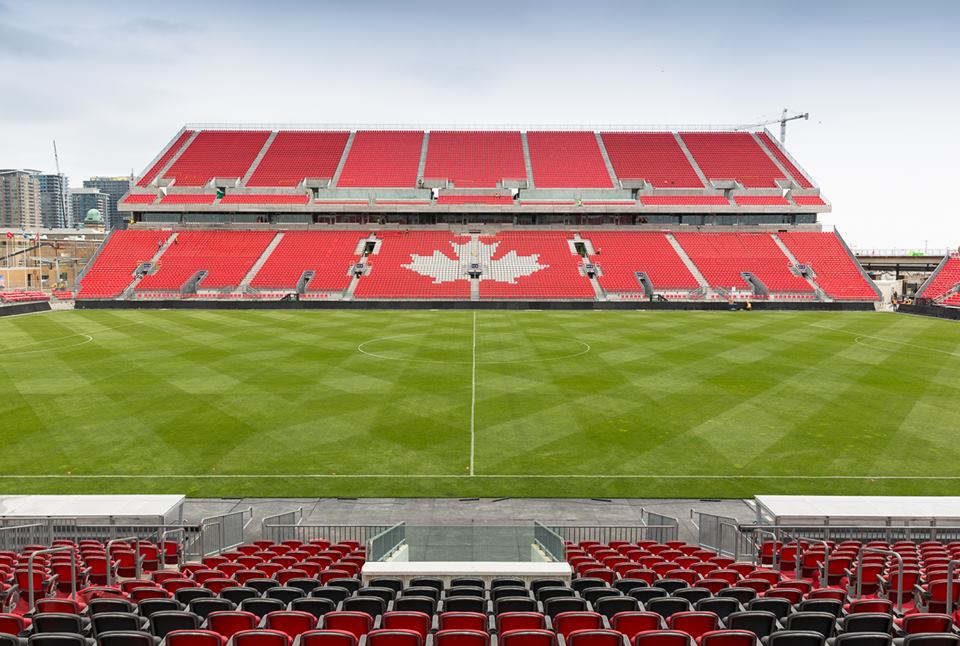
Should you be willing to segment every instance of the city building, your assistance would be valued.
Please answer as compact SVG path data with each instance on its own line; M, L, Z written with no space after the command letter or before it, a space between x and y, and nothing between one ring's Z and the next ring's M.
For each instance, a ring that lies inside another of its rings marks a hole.
M70 227L72 223L69 194L69 180L64 174L40 174L36 176L39 182L40 195L41 223L43 227L53 229Z
M27 169L0 169L0 227L5 227L27 229L41 226L41 207L40 184L38 177L39 171Z
M76 215L74 226L79 225L83 223L83 219L88 212L92 209L96 210L107 220L106 214L110 213L113 201L110 195L103 191L97 188L88 188L75 188L71 189L70 193L72 205L72 213Z
M124 228L126 224L126 218L118 211L117 206L124 195L129 192L131 185L131 177L114 177L96 176L83 181L84 188L97 189L110 196L108 211L101 211L107 228ZM74 211L78 218L83 214L78 211Z

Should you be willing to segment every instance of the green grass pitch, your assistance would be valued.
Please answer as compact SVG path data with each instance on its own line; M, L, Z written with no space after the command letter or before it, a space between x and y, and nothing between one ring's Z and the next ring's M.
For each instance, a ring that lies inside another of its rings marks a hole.
M881 313L518 311L57 311L0 319L0 489L7 493L124 493L179 492L201 497L410 496L742 497L765 493L960 495L960 324L940 320Z

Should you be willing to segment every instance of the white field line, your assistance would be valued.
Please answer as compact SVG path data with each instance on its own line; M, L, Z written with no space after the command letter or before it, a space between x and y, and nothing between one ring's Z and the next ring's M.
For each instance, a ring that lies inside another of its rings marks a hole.
M477 318L475 310L473 313L473 325L471 375L471 398L470 421L470 444L469 467L469 475L474 477L475 473L474 465L475 463L475 419L476 397L476 367L477 363L476 359L477 337Z
M0 474L0 479L237 479L296 479L300 478L321 479L405 478L440 479L449 478L453 479L474 478L497 479L635 479L692 480L700 479L767 480L787 480L798 479L821 480L921 480L925 481L950 480L960 480L960 475L939 476L935 475L878 475L874 476L844 475L747 475L743 474L725 475L648 474L600 475L578 474L477 474L473 475L459 474L193 474Z
M4 357L11 356L15 356L45 352L52 352L81 346L94 341L94 336L82 333L75 333L60 337L26 343L19 346L14 346L14 348L23 348L44 343L49 343L77 337L84 337L79 343L71 343L67 345L61 345L48 348L43 348L31 350L25 350L13 349L0 351ZM136 325L142 325L141 321L137 321L111 327L105 327L95 332L101 332L119 329Z
M811 324L811 327L816 327L822 329L854 336L854 343L875 349L881 349L863 342L864 339L870 339L880 341L886 343L895 344L932 352L943 354L950 356L960 357L960 353L952 352L938 349L923 345L892 339L854 332L842 329L835 328L818 324Z

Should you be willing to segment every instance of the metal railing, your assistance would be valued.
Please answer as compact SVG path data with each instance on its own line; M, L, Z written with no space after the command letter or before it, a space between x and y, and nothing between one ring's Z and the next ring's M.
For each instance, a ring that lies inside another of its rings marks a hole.
M406 527L404 522L400 522L373 536L367 542L367 559L371 561L381 561L398 549L406 542Z
M953 616L954 598L953 592L954 574L958 565L960 565L960 561L956 560L949 560L947 567L946 596L946 601L945 614L952 617Z
M78 524L76 518L64 517L39 517L18 520L16 524L5 525L0 521L0 544L9 534L16 535L15 527L34 527L36 543L50 544L57 539L70 540L76 543L82 540L96 540L103 542L126 536L136 535L142 540L156 541L165 530L178 526L184 530L186 540L193 537L199 532L199 527L195 525L125 524L90 523Z
M40 555L68 552L70 556L71 588L71 598L76 600L77 596L77 554L76 549L72 546L58 546L36 551L30 554L28 558L27 572L28 580L27 590L28 594L28 606L30 610L34 610L36 594L34 575L35 572L34 565L36 557Z
M540 522L534 521L534 542L549 556L555 561L560 562L566 559L564 539L559 534Z
M176 552L177 560L176 564L178 571L183 564L183 558L186 548L186 530L183 526L164 530L161 534L158 542L159 552L159 558L162 564L166 565L166 543L171 535L179 535L178 548Z
M366 544L372 537L390 528L392 525L334 525L294 524L290 525L268 524L263 526L264 533L261 537L265 540L299 540L305 542L315 539L323 539L335 543L348 540Z
M691 521L698 529L698 544L701 548L715 550L718 555L731 557L738 561L747 556L752 560L756 559L756 546L753 540L745 535L740 529L740 523L734 518L710 513L691 510L690 515Z
M50 536L49 528L46 524L38 523L8 526L6 527L0 527L0 549L19 552L28 545L45 544L51 544L53 539Z
M253 506L249 508L203 518L200 522L199 528L199 535L194 545L195 549L191 553L203 557L230 549L244 543L246 529L253 517Z
M303 516L303 506L296 509L268 516L261 519L261 536L267 536L267 527L276 527L287 528L299 526L302 522ZM292 534L288 536L284 536L282 531L277 531L278 535L271 539L275 542L280 542L284 540L292 540L295 538Z
M948 542L960 540L960 526L912 525L891 525L797 525L761 526L768 530L776 533L778 537L799 536L813 540L839 541L848 540L870 541L879 540L890 542L905 540L922 542L927 540Z
M572 542L595 541L602 543L607 543L620 540L630 542L636 542L642 540L654 540L661 542L675 538L677 534L677 527L673 525L606 526L586 526L549 524L549 529L559 535L563 540Z

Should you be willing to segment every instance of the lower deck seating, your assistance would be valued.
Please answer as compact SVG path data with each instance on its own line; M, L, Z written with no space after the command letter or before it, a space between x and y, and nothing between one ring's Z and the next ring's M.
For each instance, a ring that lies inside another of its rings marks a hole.
M954 306L960 305L960 294L947 294L952 289L960 284L960 254L951 254L930 282L917 296L924 299L940 300L942 304Z
M307 285L306 291L342 291L348 287L352 278L348 270L361 258L356 252L361 239L366 238L368 233L352 231L318 232L310 231L289 231L283 233L283 237L251 282L251 287L258 289L270 289L293 290L305 271L314 271L315 275Z
M817 283L831 299L843 301L875 301L879 296L837 234L813 232L769 233L673 232L683 254L669 241L670 231L630 230L583 230L579 238L592 244L594 254L585 259L572 246L576 234L572 231L514 228L494 234L457 234L446 230L426 229L351 231L327 228L313 230L186 230L175 233L136 229L117 232L110 238L81 282L78 298L117 298L133 281L137 265L152 260L166 243L153 271L136 285L135 298L179 298L184 283L202 269L208 272L191 298L279 298L294 288L305 270L316 272L306 291L314 296L347 290L351 283L351 267L362 261L369 266L357 282L353 296L360 299L470 299L473 287L482 299L597 299L595 288L580 266L589 261L600 267L599 284L604 291L632 298L643 291L636 274L644 271L656 292L669 298L717 299L731 289L748 298L752 289L741 274L748 271L758 278L776 300L811 300L817 297L812 286L792 265L791 253L797 264L811 266ZM949 263L927 293L939 293L960 281ZM375 253L365 257L357 253L361 239L379 240ZM699 292L698 269L713 291ZM262 258L248 289L240 284ZM478 279L470 280L471 263Z
M171 235L170 231L146 230L118 230L113 232L97 256L94 263L83 276L79 284L78 299L109 299L119 295L132 283L134 270L142 263L150 261Z
M772 292L789 292L808 293L814 290L807 281L791 272L790 261L768 233L676 233L675 237L712 288L746 290L751 287L741 275L744 271L752 273Z
M458 246L466 243L469 239L465 237L459 237L445 231L390 231L376 234L381 241L375 254L368 258L369 272L360 279L354 293L357 298L470 299L470 282L461 270L461 260L457 252Z
M0 291L0 303L17 303L26 302L49 301L50 295L37 291Z
M816 282L831 298L848 301L862 300L875 301L879 298L873 287L864 276L861 269L841 241L835 232L787 232L776 234L798 261L811 267L815 275ZM960 282L960 271L956 280Z
M167 248L158 261L159 271L143 278L136 288L137 291L178 291L188 279L201 270L209 272L200 284L200 289L236 288L276 235L274 231L214 231L185 231L178 233L174 243Z
M655 232L590 232L582 235L590 240L596 253L590 259L601 268L599 283L607 292L640 292L642 288L636 276L637 271L647 273L655 290L696 290L700 285L663 233Z
M245 646L249 644L356 646L361 639L371 646L489 646L736 646L783 645L824 646L828 638L838 645L891 646L895 636L906 646L958 646L956 617L946 613L945 584L948 564L960 557L960 543L869 540L766 542L739 561L683 540L628 540L564 542L565 559L573 573L572 583L561 579L480 578L466 574L448 580L427 576L411 580L389 577L359 578L367 552L358 542L317 539L249 542L195 562L180 563L179 543L124 542L56 541L77 555L80 591L77 600L69 599L71 566L68 553L33 556L36 573L30 580L23 567L42 544L0 553L0 573L8 600L19 595L20 601L0 616L0 633L38 642L34 636L54 631L60 635L42 643L84 646L83 638L96 639L99 644L152 645L165 638L168 646L199 644ZM136 561L138 550L145 562L137 577Z
M573 234L565 232L537 232L511 231L492 236L480 236L480 244L491 253L487 261L486 250L482 254L481 263L486 263L488 268L480 282L480 297L498 299L528 298L565 299L595 298L595 292L589 280L580 273L581 258L572 252L568 241L573 238Z

